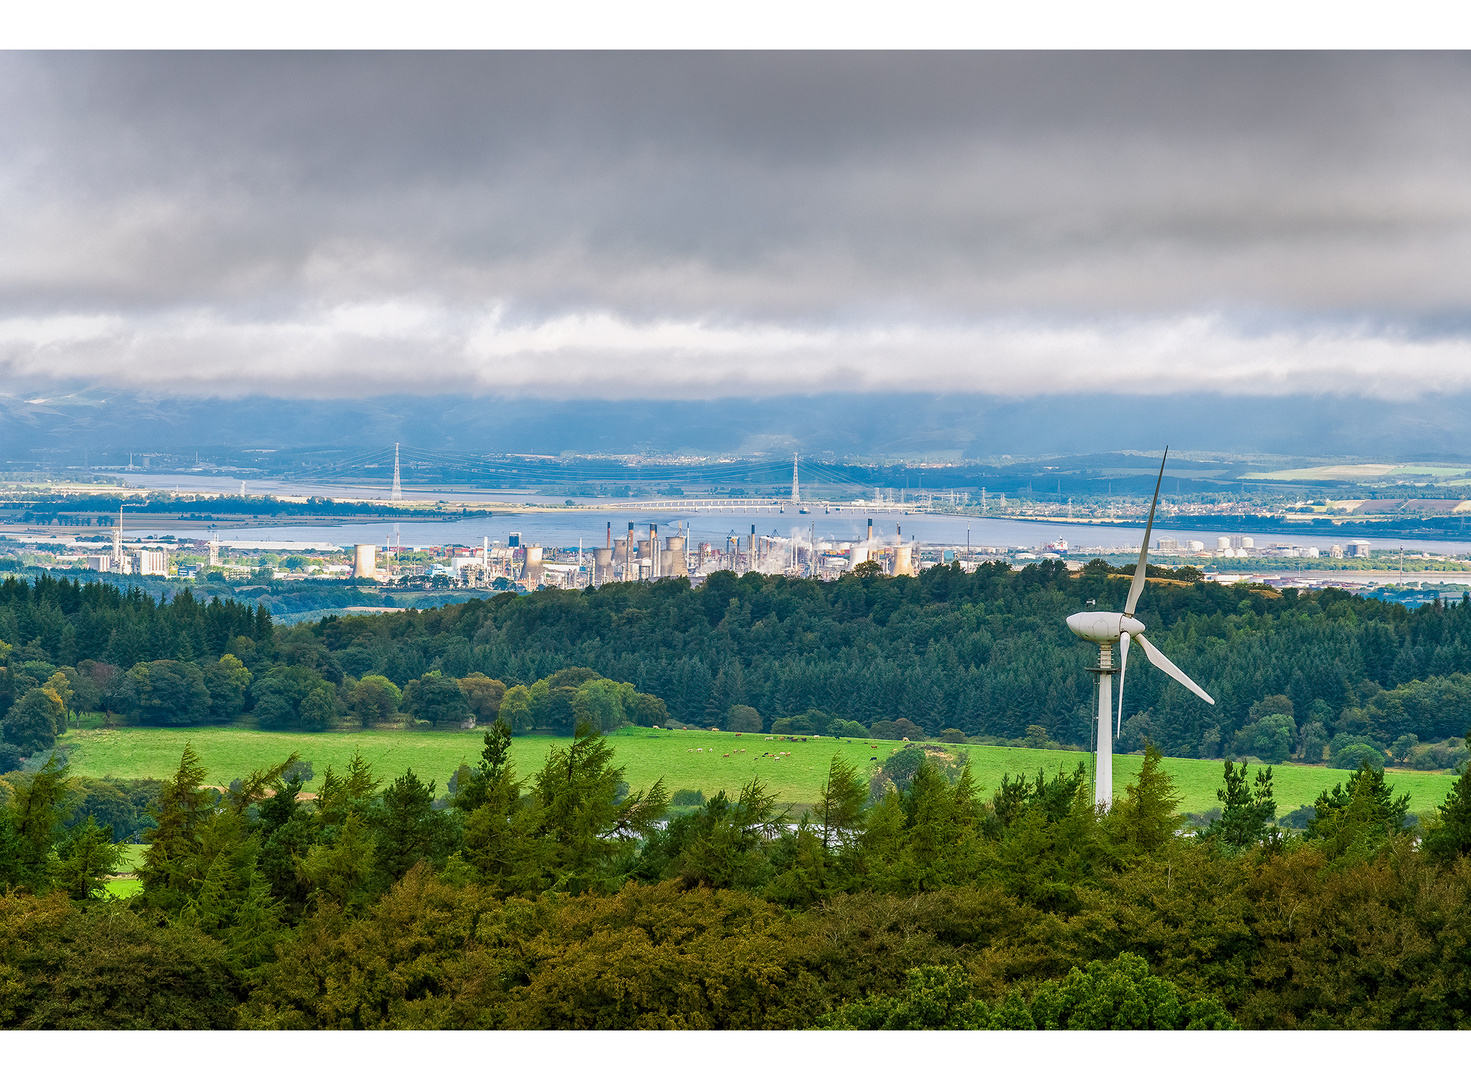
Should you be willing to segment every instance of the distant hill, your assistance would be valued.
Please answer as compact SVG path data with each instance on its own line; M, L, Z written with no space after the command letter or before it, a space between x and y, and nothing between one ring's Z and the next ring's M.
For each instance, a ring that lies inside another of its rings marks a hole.
M1020 399L973 395L839 393L696 401L636 400L620 401L438 396L290 401L266 396L223 399L160 396L92 387L63 392L16 392L0 398L0 455L11 461L48 460L69 464L126 463L126 453L305 448L378 448L396 442L470 453L586 454L635 452L861 454L980 460L1004 455L1095 454L1123 450L1156 450L1167 442L1179 449L1314 459L1465 460L1464 432L1471 423L1471 396L1398 403L1346 397L1109 396L1049 395Z

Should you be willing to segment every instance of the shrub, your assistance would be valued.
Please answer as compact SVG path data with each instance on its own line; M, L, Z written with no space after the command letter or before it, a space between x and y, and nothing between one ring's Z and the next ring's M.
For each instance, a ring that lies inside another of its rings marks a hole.
M678 789L671 795L670 802L671 806L688 807L698 807L704 805L706 800L702 791L690 789Z
M871 725L869 732L870 737L877 739L896 740L907 738L912 741L925 737L923 730L904 717L894 721L878 721Z
M940 741L948 743L962 743L966 741L966 736L962 730L954 728L945 728L940 734Z
M730 707L727 713L724 726L727 731L735 732L758 733L765 729L759 713L753 708L747 705L736 704Z
M1267 715L1243 727L1237 731L1233 740L1233 749L1238 756L1253 756L1268 764L1278 764L1284 761L1291 755L1296 736L1295 724L1289 715L1280 713Z
M1313 806L1307 805L1301 805L1298 809L1282 816L1279 820L1279 824L1285 827L1300 830L1306 829L1316 816L1316 812Z
M770 729L773 734L810 735L828 733L833 720L832 715L814 707L796 716L781 718L774 721Z
M1324 724L1315 721L1303 725L1299 733L1299 752L1302 761L1309 763L1321 762L1330 741Z
M364 727L377 723L387 723L402 705L402 696L399 688L384 676L377 674L367 674L348 691L347 700L351 716Z
M281 773L281 784L287 785L297 782L305 783L314 778L314 772L311 760L299 760Z
M1345 744L1332 755L1331 764L1334 769L1356 770L1366 761L1374 771L1382 771L1385 765L1385 756L1379 749L1369 742L1359 741Z
M22 753L30 755L54 747L59 724L64 720L64 708L60 699L52 690L37 687L27 690L6 714L3 727L5 741L19 747Z
M1410 750L1405 762L1408 767L1419 770L1433 770L1458 769L1471 757L1464 740L1448 739L1441 742L1417 745Z

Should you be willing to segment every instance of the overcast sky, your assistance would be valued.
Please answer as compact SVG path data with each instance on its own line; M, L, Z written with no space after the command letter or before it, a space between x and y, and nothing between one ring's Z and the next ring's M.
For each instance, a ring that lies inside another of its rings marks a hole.
M189 392L333 397L405 392L517 392L556 397L705 397L838 390L978 391L1022 395L1080 391L1364 394L1399 399L1471 387L1471 58L1436 54L518 54L0 54L0 365L11 388L60 382Z

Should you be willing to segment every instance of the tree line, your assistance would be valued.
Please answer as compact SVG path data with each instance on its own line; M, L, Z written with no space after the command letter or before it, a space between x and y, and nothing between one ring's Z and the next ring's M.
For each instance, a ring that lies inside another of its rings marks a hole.
M1412 829L1385 773L1366 765L1317 800L1317 817L1301 835L1275 829L1270 768L1224 767L1221 818L1195 836L1181 830L1177 793L1151 746L1138 777L1106 811L1093 806L1083 772L1005 778L988 799L975 789L962 749L914 745L892 756L874 778L833 757L816 806L796 820L761 783L674 802L660 784L630 792L606 738L588 723L526 777L510 768L511 731L499 720L486 732L480 760L462 767L443 794L408 770L385 784L360 757L340 774L326 770L315 798L302 798L304 770L294 757L221 790L204 785L204 766L190 748L152 794L139 894L125 902L105 897L121 851L93 818L76 819L76 786L56 758L19 781L0 809L0 1021L7 1027L482 1028L1145 1028L1468 1027L1471 1014L1471 774L1461 776L1441 807Z
M369 502L341 501L314 495L303 501L282 500L273 496L227 495L179 495L155 491L139 502L128 503L128 511L154 515L177 515L181 517L210 518L216 515L237 516L369 516L374 518L444 516L444 512L406 506ZM81 515L106 515L108 525L122 503L127 503L127 494L121 492L116 495L82 494L44 497L33 502L12 502L4 505L8 509L24 509L23 520L43 522Z
M993 563L964 574L954 563L901 579L854 572L831 583L719 572L695 589L682 579L500 596L432 609L328 618L292 627L274 626L266 609L215 599L205 605L185 589L165 601L98 583L8 579L0 588L0 640L11 646L0 679L0 704L7 712L61 668L83 708L106 708L135 722L193 724L250 712L263 726L316 728L403 713L425 723L489 722L489 682L511 691L512 727L572 731L571 688L546 684L559 672L575 669L630 689L609 714L631 721L810 732L851 723L882 735L1088 747L1092 736L1091 655L1066 631L1065 617L1089 605L1119 608L1128 588L1128 573L1097 560L1076 574L1052 560L1017 572ZM1425 768L1454 767L1471 717L1471 610L1465 601L1413 609L1332 590L1277 592L1152 573L1138 608L1153 640L1217 699L1209 707L1143 661L1131 666L1120 746L1127 752L1152 742L1170 756L1252 756L1264 761L1394 761Z

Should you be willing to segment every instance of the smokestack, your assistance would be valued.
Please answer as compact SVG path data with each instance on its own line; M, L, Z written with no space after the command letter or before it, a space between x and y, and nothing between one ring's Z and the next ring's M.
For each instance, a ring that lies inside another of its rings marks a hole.
M634 537L634 522L628 521L627 536L625 551L625 562L623 576L625 581L633 580L635 576L633 572L636 547Z
M660 578L660 555L658 544L657 525L649 523L649 537L650 581Z
M755 570L757 565L756 542L756 529L753 523L750 530L750 537L748 549L748 557L749 561L748 570Z
M607 547L611 549L612 545L611 526L611 520L607 524Z
M873 519L869 518L867 521L867 546L872 548L873 536Z

